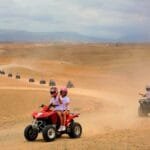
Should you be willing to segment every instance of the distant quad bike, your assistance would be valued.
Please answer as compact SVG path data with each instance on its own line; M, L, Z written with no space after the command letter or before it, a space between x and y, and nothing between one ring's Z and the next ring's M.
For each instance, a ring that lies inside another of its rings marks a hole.
M46 84L46 81L44 80L40 80L40 84Z
M13 76L11 72L10 74L9 72L8 77L12 77Z
M33 122L32 124L27 126L24 131L24 136L27 141L32 141L36 140L37 137L40 132L42 133L44 141L49 142L54 140L59 137L61 137L62 134L67 134L72 138L78 138L81 136L82 132L82 128L80 124L74 121L74 118L79 117L79 114L68 113L66 121L66 131L64 131L58 132L58 128L60 127L60 122L59 117L58 117L56 112L52 110L47 106L45 105L41 105L42 110L39 112L33 112L32 114L33 118Z
M34 78L29 78L29 82L35 82Z
M16 79L20 79L21 78L20 75L17 74L16 77Z
M144 117L148 116L148 115L150 112L150 99L142 99L140 100L139 101L140 105L138 109L138 114L140 117Z
M54 80L50 80L49 82L49 86L56 86L56 82Z
M0 71L0 74L5 75L5 72L4 71Z
M70 81L69 80L66 86L68 88L74 88L74 84Z

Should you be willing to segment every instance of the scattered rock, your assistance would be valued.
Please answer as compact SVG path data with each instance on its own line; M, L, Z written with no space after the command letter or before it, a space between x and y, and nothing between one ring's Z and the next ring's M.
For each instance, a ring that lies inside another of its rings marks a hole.
M66 86L68 88L74 88L74 84L70 81L69 80Z

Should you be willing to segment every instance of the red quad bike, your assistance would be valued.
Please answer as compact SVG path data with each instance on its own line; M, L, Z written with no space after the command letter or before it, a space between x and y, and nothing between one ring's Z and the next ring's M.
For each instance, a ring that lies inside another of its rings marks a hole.
M37 139L38 133L42 132L43 137L44 141L49 142L55 140L55 138L60 137L61 137L62 134L67 134L72 138L78 138L81 136L82 132L82 128L80 124L74 121L74 118L79 117L79 114L68 113L66 119L66 131L60 132L58 132L58 128L60 127L60 120L55 111L51 109L47 106L45 105L41 105L42 110L39 112L32 112L33 120L32 124L27 126L24 131L24 135L27 141L33 141Z

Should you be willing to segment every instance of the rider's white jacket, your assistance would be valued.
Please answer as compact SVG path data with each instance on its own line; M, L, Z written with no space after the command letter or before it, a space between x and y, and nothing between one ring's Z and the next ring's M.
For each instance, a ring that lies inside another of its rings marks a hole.
M51 98L50 101L50 105L51 103L57 106L53 109L57 111L57 110L60 111L58 110L62 111L67 110L71 110L68 108L70 107L66 105L69 103L70 103L70 101L69 97L65 96L66 97L61 97L57 96L56 98ZM62 102L62 104L60 104L59 99L60 98Z
M60 111L58 110L63 111L63 104L60 104L59 100L59 96L58 95L55 99L54 97L50 99L50 104L53 104L57 106L53 109L55 110L58 111L56 110Z

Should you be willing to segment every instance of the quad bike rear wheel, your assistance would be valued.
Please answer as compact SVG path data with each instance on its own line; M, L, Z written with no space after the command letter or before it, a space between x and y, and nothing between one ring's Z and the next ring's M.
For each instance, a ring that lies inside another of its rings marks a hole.
M71 129L69 133L68 133L71 138L79 138L81 136L82 132L82 128L80 124L76 122L73 122L70 126Z
M145 112L144 111L142 106L139 106L138 111L139 118L140 117L146 117L148 114Z
M48 125L43 129L42 133L43 135L43 139L47 142L49 142L55 140L56 136L56 131L55 127L52 126L52 125Z
M25 128L24 133L24 138L25 136L26 140L31 141L33 141L37 138L38 134L38 129L32 127L32 125L29 125Z

